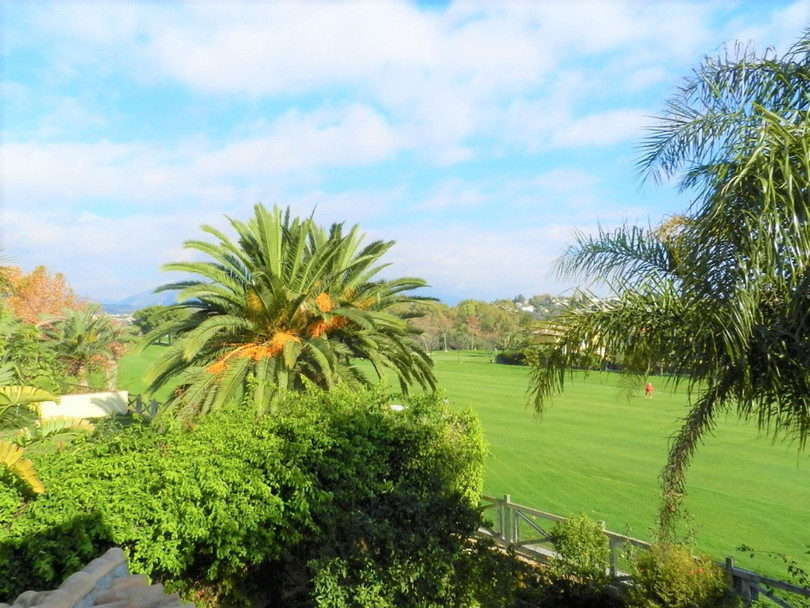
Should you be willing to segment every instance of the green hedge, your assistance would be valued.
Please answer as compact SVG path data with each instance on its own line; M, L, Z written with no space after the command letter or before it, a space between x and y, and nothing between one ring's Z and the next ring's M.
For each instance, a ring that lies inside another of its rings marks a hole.
M484 449L480 425L472 413L451 414L437 396L407 400L404 411L392 411L389 400L381 390L362 394L313 392L286 402L275 415L258 419L238 408L210 415L195 425L177 426L159 433L146 425L108 425L89 438L80 438L58 454L33 456L48 493L22 506L12 486L0 483L0 598L12 598L25 589L50 589L113 544L126 549L132 570L163 581L198 603L238 604L251 595L278 597L287 605L360 606L373 594L377 606L449 604L472 593L458 578L455 563L465 559L468 537L478 524L477 501L482 481ZM341 587L340 595L323 594L332 584Z
M528 365L529 362L525 352L521 350L516 351L502 351L497 353L495 359L495 363L499 364L514 365Z

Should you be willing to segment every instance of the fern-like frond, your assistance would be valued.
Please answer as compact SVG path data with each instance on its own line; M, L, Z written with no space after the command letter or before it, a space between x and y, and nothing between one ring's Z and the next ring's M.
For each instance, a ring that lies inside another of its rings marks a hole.
M24 453L23 449L16 445L5 441L0 441L0 465L4 466L11 474L33 492L37 494L41 494L45 492L44 486L38 476L32 462L24 457Z

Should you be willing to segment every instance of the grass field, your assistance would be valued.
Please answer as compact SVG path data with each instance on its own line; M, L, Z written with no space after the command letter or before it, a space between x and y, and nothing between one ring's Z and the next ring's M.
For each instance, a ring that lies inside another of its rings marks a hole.
M438 353L433 353L440 385L453 407L472 407L481 418L491 453L486 464L485 493L500 496L508 492L515 502L564 516L580 512L606 522L608 529L647 539L653 523L658 502L658 476L666 457L667 440L686 411L687 398L683 392L672 393L663 379L652 379L656 389L653 400L644 399L642 393L632 397L616 386L617 374L596 374L569 384L564 394L554 399L540 420L526 405L527 368L492 364L488 353ZM805 553L810 545L810 456L797 454L796 446L758 436L755 426L730 419L721 421L715 434L701 446L688 477L687 508L693 519L698 547L719 559L731 554L739 564L765 573L784 574L785 568L777 559L763 557L752 561L734 548L744 543L759 550L787 553L810 571L810 556ZM148 362L156 353L155 346L140 357L127 357L122 361L119 386L137 394L144 388L140 378Z

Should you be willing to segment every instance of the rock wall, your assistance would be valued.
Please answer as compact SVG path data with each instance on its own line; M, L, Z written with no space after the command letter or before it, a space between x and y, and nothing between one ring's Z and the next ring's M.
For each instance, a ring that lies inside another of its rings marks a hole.
M144 575L130 575L125 554L120 548L112 548L101 557L90 562L86 567L67 578L58 589L46 591L25 591L11 604L0 603L0 608L173 608L194 608L193 604L184 604L177 593L166 594L161 584L150 585Z

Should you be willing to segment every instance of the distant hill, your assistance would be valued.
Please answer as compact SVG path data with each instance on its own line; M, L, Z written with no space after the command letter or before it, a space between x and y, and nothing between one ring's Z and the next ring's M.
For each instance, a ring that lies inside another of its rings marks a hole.
M156 305L170 305L176 303L176 292L165 292L155 293L148 291L115 301L101 301L100 303L105 311L110 314L127 314L146 307Z

